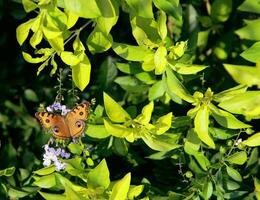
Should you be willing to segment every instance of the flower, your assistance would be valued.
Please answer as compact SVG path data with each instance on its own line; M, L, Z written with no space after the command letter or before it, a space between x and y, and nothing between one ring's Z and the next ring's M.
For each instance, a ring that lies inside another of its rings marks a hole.
M50 146L47 144L43 146L45 147L44 148L45 152L43 156L43 165L45 166L49 166L53 163L55 166L55 170L58 171L62 170L66 168L66 163L61 162L59 159L59 157L67 159L70 157L70 154L65 151L64 149L60 148L60 147L56 149L52 147L48 147Z
M236 146L242 142L242 138L241 138L237 140L236 139L235 144Z
M63 105L59 102L55 102L51 105L46 107L46 109L48 112L52 112L59 111L61 112L61 115L65 115L71 110L67 108L66 105Z

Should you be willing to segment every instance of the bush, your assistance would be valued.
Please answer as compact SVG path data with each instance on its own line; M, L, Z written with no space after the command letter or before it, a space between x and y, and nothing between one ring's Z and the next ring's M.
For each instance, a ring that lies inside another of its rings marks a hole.
M259 66L260 50L259 19L260 9L258 1L248 0L241 1L223 0L206 1L194 0L180 2L176 0L148 0L144 1L94 0L21 0L1 3L1 18L2 26L10 24L1 34L2 59L1 87L2 93L0 110L1 146L0 195L1 199L108 199L112 200L139 199L147 200L174 199L260 199L258 152L260 134L258 126L260 115L260 73ZM15 28L19 46L14 41ZM17 50L10 52L11 47Z

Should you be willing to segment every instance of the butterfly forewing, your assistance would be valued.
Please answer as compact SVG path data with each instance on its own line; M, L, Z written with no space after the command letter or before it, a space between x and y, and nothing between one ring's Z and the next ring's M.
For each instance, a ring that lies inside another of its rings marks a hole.
M55 114L47 112L37 112L35 115L36 117L40 122L43 128L47 129L51 129L55 138L62 139L66 139L71 137L70 134L69 129L65 121L64 117L57 114Z
M71 137L77 137L81 136L85 129L85 122L89 115L89 106L90 106L88 102L84 102L76 106L66 115L65 120L70 132Z

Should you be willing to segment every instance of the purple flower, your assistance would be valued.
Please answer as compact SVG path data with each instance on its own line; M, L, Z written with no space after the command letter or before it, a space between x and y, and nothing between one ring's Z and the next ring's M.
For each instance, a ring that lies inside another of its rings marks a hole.
M60 114L64 116L65 115L70 111L72 111L65 106L67 105L63 105L59 102L54 102L53 104L47 107L46 108L47 111L49 112L53 112L58 111L62 113Z
M43 165L45 166L49 166L53 163L55 166L55 170L57 171L61 171L59 170L65 169L66 165L66 164L60 161L58 157L64 158L68 159L70 156L71 155L64 150L65 149L60 148L60 147L56 149L52 147L49 147L47 143L46 145L44 145L45 152L43 156Z

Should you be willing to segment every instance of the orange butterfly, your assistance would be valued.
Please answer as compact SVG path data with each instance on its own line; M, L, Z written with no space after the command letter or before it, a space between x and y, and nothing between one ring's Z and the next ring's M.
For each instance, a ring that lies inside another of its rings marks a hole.
M53 136L58 139L62 139L75 138L81 136L84 131L86 126L85 123L89 115L90 103L88 102L84 102L76 106L64 116L57 114L56 114L49 112L37 112L35 115L41 124L43 128L47 129L51 129L53 133Z

